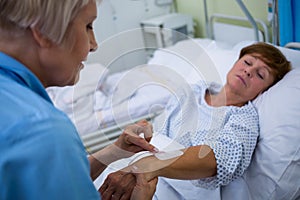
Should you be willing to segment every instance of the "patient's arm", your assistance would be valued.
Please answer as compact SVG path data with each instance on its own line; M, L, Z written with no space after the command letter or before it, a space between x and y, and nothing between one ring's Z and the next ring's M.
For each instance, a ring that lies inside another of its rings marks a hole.
M138 171L142 173L146 173L148 181L155 177L160 176L177 179L186 179L188 180L197 179L214 176L217 172L216 161L214 154L210 147L205 145L201 146L194 146L183 150L184 154L181 156L166 160L160 160L154 156L150 156L140 160L136 162L123 170L130 170L134 165L134 168L138 168Z
M184 154L182 156L166 160L160 160L154 156L149 156L142 159L138 161L118 172L109 175L100 189L101 194L103 199L109 199L106 194L115 194L124 193L125 197L131 192L135 182L134 182L128 177L128 173L123 172L130 172L133 168L136 173L144 173L148 181L158 176L176 179L184 179L188 180L197 179L214 176L217 172L217 166L215 157L213 152L210 147L204 145L202 146L196 146L188 148L183 150ZM124 181L128 181L128 183L124 183ZM122 176L127 176L126 178Z

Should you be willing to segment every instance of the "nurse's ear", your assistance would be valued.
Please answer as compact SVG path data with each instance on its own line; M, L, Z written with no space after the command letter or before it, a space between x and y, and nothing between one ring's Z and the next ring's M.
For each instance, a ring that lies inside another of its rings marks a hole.
M39 47L46 48L47 48L51 47L53 43L49 38L42 34L39 30L34 27L30 27L30 29L34 39L39 46Z

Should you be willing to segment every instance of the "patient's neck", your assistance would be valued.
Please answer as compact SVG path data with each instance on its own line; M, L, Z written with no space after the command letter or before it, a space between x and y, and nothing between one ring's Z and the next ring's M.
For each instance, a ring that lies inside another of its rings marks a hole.
M231 100L226 93L224 89L223 89L218 93L211 93L208 89L205 94L205 99L207 104L213 107L230 106L236 106L240 107L244 105L244 103L231 101Z
M207 104L213 107L227 106L226 105L226 100L225 95L222 94L224 93L214 93L212 94L208 89L205 94L205 99Z

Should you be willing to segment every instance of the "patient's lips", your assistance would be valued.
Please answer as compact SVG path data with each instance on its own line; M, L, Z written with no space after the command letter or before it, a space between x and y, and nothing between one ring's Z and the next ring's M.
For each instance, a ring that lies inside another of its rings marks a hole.
M246 86L247 86L246 82L242 76L238 75L237 76L239 80L241 80L242 83Z

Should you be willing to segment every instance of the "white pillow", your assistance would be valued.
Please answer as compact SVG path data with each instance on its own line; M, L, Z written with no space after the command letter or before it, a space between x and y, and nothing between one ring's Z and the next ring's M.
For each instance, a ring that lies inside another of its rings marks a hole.
M247 183L251 199L294 199L300 196L300 67L288 73L281 81L260 96L254 101L259 113L261 133L260 134L257 147L254 153L253 160L249 168L245 174L244 178Z

